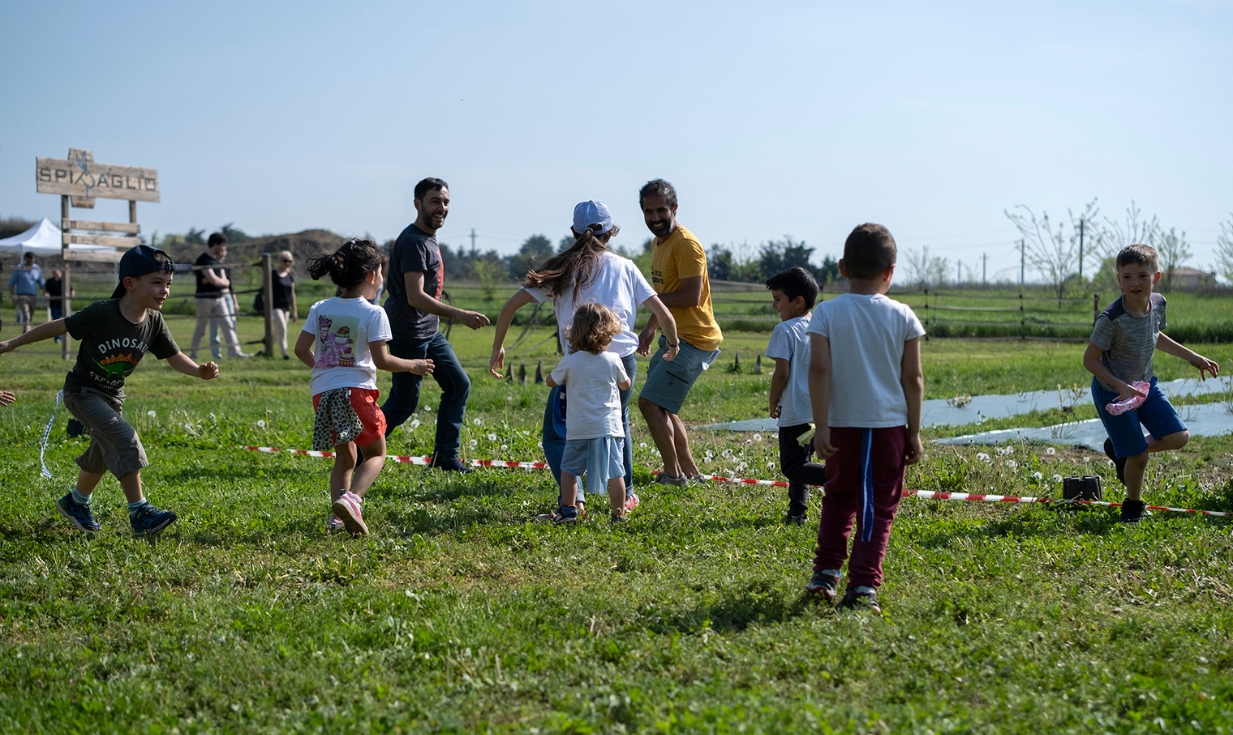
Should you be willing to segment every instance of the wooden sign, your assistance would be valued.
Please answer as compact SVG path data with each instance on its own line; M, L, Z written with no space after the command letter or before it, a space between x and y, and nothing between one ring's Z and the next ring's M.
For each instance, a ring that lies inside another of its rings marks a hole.
M136 234L140 232L140 225L136 223L117 223L96 221L69 219L62 219L61 230L89 230L111 232L120 232L132 234Z
M70 261L85 262L119 263L125 251L115 250L63 250L66 263Z
M92 154L90 150L83 149L69 148L67 159L73 161L83 160L93 164ZM73 207L91 209L95 207L95 199L92 197L75 197L70 197L70 202Z
M98 197L134 201L158 202L160 198L156 169L120 166L96 163L91 160L88 151L72 151L79 154L70 159L36 158L36 183L38 192L71 196L77 199Z
M111 246L126 249L130 249L141 243L138 237L124 237L70 233L64 232L62 236L62 245L67 246L77 244Z

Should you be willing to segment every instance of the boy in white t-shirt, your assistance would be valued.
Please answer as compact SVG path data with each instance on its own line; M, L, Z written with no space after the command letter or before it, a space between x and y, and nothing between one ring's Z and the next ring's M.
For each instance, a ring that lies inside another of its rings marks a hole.
M920 342L925 330L910 308L885 296L891 284L898 248L885 226L863 223L847 237L839 268L849 285L849 293L818 305L807 330L811 344L809 388L815 423L814 449L827 463L827 474L812 575L806 591L823 594L829 602L835 598L842 566L848 561L848 584L839 608L865 607L881 613L876 591L882 580L882 562L901 495L906 466L920 461L922 450L919 432L923 397ZM848 560L848 537L855 519L857 534Z
M572 523L577 520L578 477L585 473L588 493L602 492L606 485L611 509L611 521L615 523L629 520L626 513L623 454L624 434L619 391L629 389L631 382L618 356L607 349L614 336L624 331L621 321L611 310L600 304L588 303L577 306L568 336L569 352L558 364L545 381L549 387L568 386L568 417L566 423L566 440L561 462L561 504L552 520L555 524Z
M819 290L815 279L806 269L796 267L775 275L765 282L772 295L774 308L781 320L772 333L765 354L776 362L769 392L769 416L777 419L781 470L789 482L789 507L784 523L800 525L806 521L811 485L822 485L826 479L825 465L809 462L812 445L802 447L798 439L809 430L812 417L808 388L810 352L806 331Z

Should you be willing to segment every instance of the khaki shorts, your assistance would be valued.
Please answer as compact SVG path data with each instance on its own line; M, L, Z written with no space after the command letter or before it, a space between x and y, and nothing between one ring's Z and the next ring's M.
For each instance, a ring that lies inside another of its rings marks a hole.
M83 425L92 439L86 451L76 459L78 466L87 473L100 474L110 471L117 479L132 472L141 470L149 464L146 454L135 429L121 417L122 402L89 388L65 389L64 405Z
M30 324L33 319L33 312L36 299L36 295L16 295L14 299L17 315L17 319L18 323Z

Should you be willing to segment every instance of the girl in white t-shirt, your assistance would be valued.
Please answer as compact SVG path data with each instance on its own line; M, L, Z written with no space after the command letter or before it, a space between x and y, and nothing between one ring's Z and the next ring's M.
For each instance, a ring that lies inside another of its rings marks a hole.
M504 340L517 310L531 303L551 302L562 347L567 343L566 328L573 320L577 306L587 303L604 304L615 314L622 327L605 349L619 358L631 381L631 389L620 391L623 428L625 481L627 493L626 507L632 509L640 502L632 486L632 450L628 406L637 370L638 335L633 329L638 305L644 306L655 315L670 344L678 342L673 317L633 262L608 250L608 243L619 233L619 227L613 223L608 208L600 201L584 201L575 206L571 231L576 242L563 252L549 258L528 273L523 287L506 302L496 323L490 366L490 374L500 378L505 362ZM560 401L560 391L555 389L550 393L543 420L542 439L546 459L559 483L561 459L566 439L554 424L553 409ZM664 359L671 360L675 355L675 349Z
M600 494L606 488L611 508L611 520L615 523L627 520L623 457L624 437L619 392L630 388L631 381L617 354L606 351L614 336L622 332L622 323L611 310L600 304L588 303L577 307L569 332L569 352L545 380L549 387L567 386L569 407L566 425L566 438L561 461L560 501L558 511L552 518L553 523L574 523L577 519L578 477L585 473L587 491Z
M308 271L315 280L328 273L341 294L312 305L295 346L295 356L312 369L310 385L316 415L313 443L314 450L334 449L335 461L330 482L333 515L328 522L329 530L347 529L352 535L366 535L368 530L361 513L361 499L374 482L385 461L385 419L377 402L376 369L425 375L433 371L432 360L410 360L389 356L386 343L392 336L386 311L368 302L382 286L381 254L374 241L351 239L332 254L308 260ZM364 460L357 465L357 449Z

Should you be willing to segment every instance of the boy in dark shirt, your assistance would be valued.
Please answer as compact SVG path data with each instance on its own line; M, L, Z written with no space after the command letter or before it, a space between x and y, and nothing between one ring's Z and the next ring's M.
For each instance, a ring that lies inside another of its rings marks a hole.
M65 406L88 430L92 442L77 460L80 470L76 487L57 502L58 510L81 531L94 532L102 529L91 511L91 495L107 470L117 477L128 501L130 520L135 536L156 534L176 519L175 513L156 508L143 497L140 470L149 464L136 431L121 416L125 381L147 351L164 360L179 372L206 380L218 377L218 366L212 362L200 366L181 352L167 328L160 311L170 289L174 267L167 253L142 244L126 252L119 265L120 282L110 300L100 301L68 317L45 323L11 340L0 342L0 355L18 347L68 333L81 342L76 363L66 377L63 392Z

